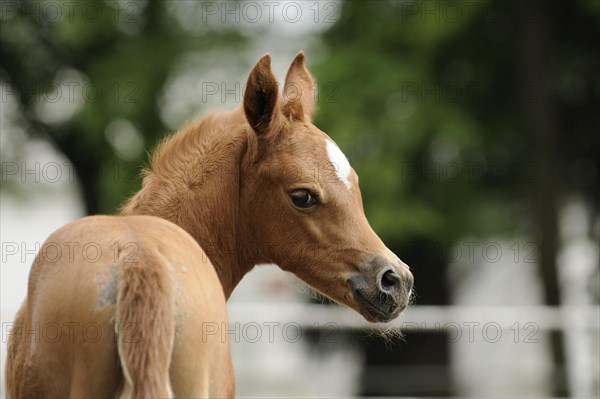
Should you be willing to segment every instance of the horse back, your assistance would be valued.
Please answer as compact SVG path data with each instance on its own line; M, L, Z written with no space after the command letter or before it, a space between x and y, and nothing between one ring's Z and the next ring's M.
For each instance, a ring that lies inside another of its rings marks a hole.
M227 340L201 337L205 323L226 323L227 318L224 294L214 268L205 253L191 236L174 224L159 218L148 216L94 216L81 219L62 227L52 234L42 247L32 266L28 286L28 296L19 312L7 359L7 386L11 397L101 397L121 394L160 396L169 395L184 396L217 393L226 396L227 392L215 392L217 375L207 364L208 359L218 359L216 371L222 372L232 369ZM162 376L152 379L159 388L151 391L138 391L152 386L149 379L153 373Z

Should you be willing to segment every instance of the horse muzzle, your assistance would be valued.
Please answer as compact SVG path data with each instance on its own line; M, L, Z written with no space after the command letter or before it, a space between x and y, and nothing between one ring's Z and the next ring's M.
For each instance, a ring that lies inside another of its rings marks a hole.
M358 307L359 312L370 322L388 322L397 317L409 304L414 281L413 275L403 263L396 264L382 257L377 257L365 263L364 268L365 272L347 279L352 290L353 298Z

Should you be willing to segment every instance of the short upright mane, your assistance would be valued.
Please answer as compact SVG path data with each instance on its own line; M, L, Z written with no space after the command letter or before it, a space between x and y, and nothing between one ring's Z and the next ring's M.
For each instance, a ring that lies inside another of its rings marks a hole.
M176 179L188 184L198 186L208 172L209 173L223 161L223 155L228 154L232 146L238 146L244 137L236 134L238 140L230 140L230 133L242 133L245 127L243 124L235 124L236 120L242 122L236 117L235 112L218 112L214 111L188 124L176 133L165 139L152 151L149 168L144 170L144 176L152 175L160 179Z
M151 174L164 177L173 177L169 174L176 171L185 171L185 169L180 167L180 162L193 162L204 157L203 149L209 149L206 145L202 145L206 138L210 134L209 130L213 128L212 124L216 114L213 112L188 124L174 134L166 137L157 145L151 153L149 167L144 170L144 175L149 175Z
M188 190L196 190L204 186L210 177L228 168L226 164L231 161L228 156L245 146L245 126L238 112L212 112L203 117L189 123L177 132L161 141L151 153L148 167L142 169L143 181L142 190L127 201L121 210L121 214L138 214L142 204L145 199L144 192L150 189L150 186L155 185L185 194ZM179 203L181 199L171 198Z

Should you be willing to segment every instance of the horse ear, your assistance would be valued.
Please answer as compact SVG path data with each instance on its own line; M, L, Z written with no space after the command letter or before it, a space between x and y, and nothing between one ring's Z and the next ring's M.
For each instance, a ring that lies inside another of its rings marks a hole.
M276 108L278 97L278 83L271 70L271 56L267 52L255 65L249 75L244 94L244 111L247 119L251 127L259 134L266 133L270 130L277 115Z
M310 123L315 106L315 90L314 81L304 64L305 58L303 51L297 53L291 64L285 79L284 90L283 94L284 100L282 111L285 116L289 118L301 120Z

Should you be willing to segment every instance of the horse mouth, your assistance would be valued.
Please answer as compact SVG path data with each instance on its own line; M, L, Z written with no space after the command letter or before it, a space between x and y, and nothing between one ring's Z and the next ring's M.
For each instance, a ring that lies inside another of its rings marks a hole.
M347 281L349 287L353 295L354 308L369 322L388 322L396 318L406 307L410 300L413 284L413 275L403 268L381 257L376 257L364 264L362 273L351 276Z
M388 322L396 318L406 306L399 306L397 302L394 299L390 298L379 303L375 303L367 299L367 297L358 289L353 290L353 297L360 309L359 311L368 322Z

